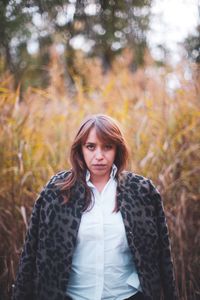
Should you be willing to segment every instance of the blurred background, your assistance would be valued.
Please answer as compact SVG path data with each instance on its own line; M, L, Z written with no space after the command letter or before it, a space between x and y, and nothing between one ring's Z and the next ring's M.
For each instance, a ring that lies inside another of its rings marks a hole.
M171 237L172 249L179 295L179 299L200 299L200 221L199 217L200 207L200 62L200 2L196 0L126 0L122 1L74 0L0 0L0 174L1 178L0 193L0 300L7 300L11 298L11 290L31 211L35 200L42 187L54 173L70 167L68 159L70 145L77 128L84 117L93 113L103 113L111 115L121 123L130 148L129 169L152 179L162 194Z

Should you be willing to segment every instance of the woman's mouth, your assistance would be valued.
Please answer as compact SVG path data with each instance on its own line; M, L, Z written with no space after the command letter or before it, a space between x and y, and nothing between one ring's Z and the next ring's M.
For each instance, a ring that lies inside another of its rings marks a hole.
M107 167L106 166L105 164L93 164L93 166L92 164L93 168L99 169L103 169Z

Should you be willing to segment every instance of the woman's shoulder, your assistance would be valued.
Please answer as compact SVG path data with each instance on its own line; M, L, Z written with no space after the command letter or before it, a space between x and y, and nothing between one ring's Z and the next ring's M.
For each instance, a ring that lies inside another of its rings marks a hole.
M71 173L71 171L69 170L63 170L53 175L47 182L43 187L40 193L39 197L45 197L50 195L54 195L56 193L60 190L60 186L67 178Z
M65 181L67 177L71 174L71 171L69 170L63 170L53 175L50 179L45 186L45 187L50 188L55 187L55 186L57 183Z
M135 189L140 189L140 191L142 191L150 193L156 190L157 190L154 184L151 179L140 174L130 171L123 171L120 175L120 180L123 185L128 186Z
M123 171L120 175L120 179L122 180L124 180L128 183L134 182L137 183L145 183L150 181L150 179L144 176L133 172L134 171L128 171L127 170Z

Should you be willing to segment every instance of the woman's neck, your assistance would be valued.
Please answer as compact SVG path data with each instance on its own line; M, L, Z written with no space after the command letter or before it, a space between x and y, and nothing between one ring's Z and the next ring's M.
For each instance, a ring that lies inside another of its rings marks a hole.
M100 178L94 177L96 178L91 178L91 180L92 184L96 187L99 192L101 193L101 192L107 183L109 179L109 177L107 178L108 177L104 178L106 177L101 178L100 176Z

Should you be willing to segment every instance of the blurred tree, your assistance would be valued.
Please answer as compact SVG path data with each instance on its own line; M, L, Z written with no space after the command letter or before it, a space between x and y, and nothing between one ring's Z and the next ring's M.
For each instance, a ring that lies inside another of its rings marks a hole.
M36 86L39 80L44 85L47 81L47 76L43 76L43 71L49 60L48 53L49 47L52 43L56 44L62 53L65 53L67 66L73 68L74 52L76 49L80 49L90 56L97 56L101 58L105 70L110 67L113 59L121 50L127 47L133 49L134 55L134 67L142 63L144 51L147 47L146 40L146 33L149 24L151 0L101 0L71 0L67 1L61 0L17 0L0 0L0 53L5 58L6 66L11 72L15 74L17 80L23 77L27 79L27 73L31 67L32 79L37 77ZM74 68L73 73L78 72Z
M45 82L47 82L43 66L49 62L48 57L48 46L52 43L51 38L52 31L47 29L46 35L38 32L39 28L34 22L34 17L42 14L46 11L45 15L48 15L48 10L50 14L52 8L53 10L52 3L60 5L64 4L60 0L52 1L48 1L48 6L45 1L29 0L0 0L0 53L1 59L3 58L4 62L4 66L1 71L8 70L15 76L15 84L17 85L19 81L24 77L25 79L25 85L29 85L30 81L37 85L38 81L40 81L40 85L44 85ZM33 55L29 50L31 42L34 43L37 49L37 55ZM27 73L32 74L28 80ZM46 25L48 29L48 21Z
M189 58L191 61L196 63L196 67L194 68L193 73L195 77L196 83L196 87L198 91L199 94L200 90L200 21L199 23L194 34L191 34L185 39L184 44L186 50ZM199 17L200 15L200 2L198 5Z
M104 0L100 1L78 1L76 4L72 26L70 28L70 38L68 41L68 47L75 45L77 39L81 37L88 43L83 48L83 50L92 56L97 56L101 57L105 69L109 68L115 55L119 54L121 50L127 47L132 48L134 52L134 63L137 65L143 62L144 51L147 47L146 40L146 32L148 29L150 14L150 10L151 0L129 0L123 1L119 0L115 1L111 0L107 1ZM63 28L65 31L65 24Z
M193 62L200 63L200 21L196 29L196 33L192 34L191 34L185 39L184 44L185 47L188 54L188 56ZM200 16L200 3L198 3L198 8L199 18Z
M186 50L187 50L189 58L193 61L199 64L200 62L200 25L197 27L196 34L192 35L189 35L186 39L184 43L185 45Z
M29 31L25 25L31 20L31 16L23 11L24 3L20 2L5 0L1 0L0 3L0 50L1 55L5 57L5 67L9 69L13 73L17 73L17 67L19 63L19 58L17 48L19 45L22 49L24 43L27 39L29 35Z

